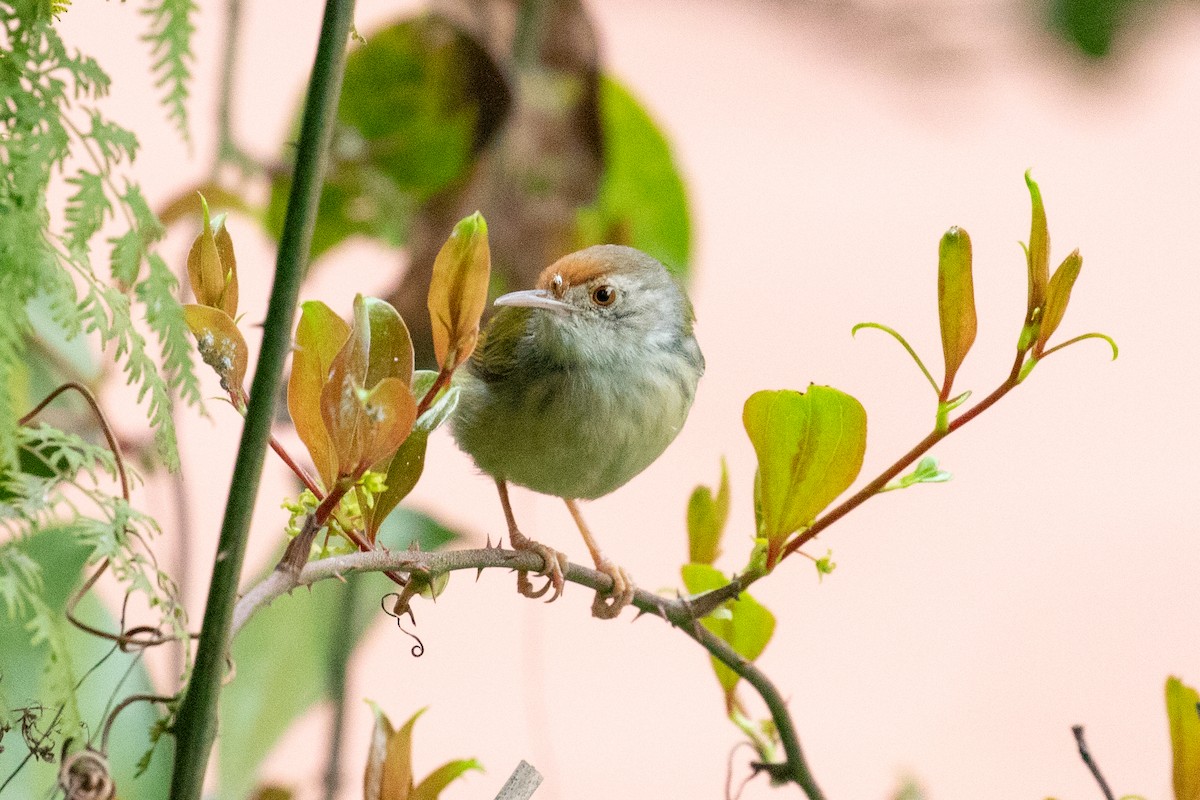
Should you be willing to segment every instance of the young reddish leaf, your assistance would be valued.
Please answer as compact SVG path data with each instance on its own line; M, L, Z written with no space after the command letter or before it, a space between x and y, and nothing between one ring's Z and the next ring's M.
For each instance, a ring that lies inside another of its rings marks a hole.
M718 611L702 619L701 623L712 633L727 643L740 655L749 661L756 660L772 637L775 625L774 615L744 591L737 599L726 601ZM707 564L687 564L682 569L682 577L689 593L696 594L713 590L725 585L729 581L719 570ZM740 676L714 657L712 661L717 678L725 692L727 709L731 711L734 703L734 692Z
M444 369L452 369L465 362L474 350L478 336L480 319L485 307L490 276L490 253L485 219L477 212L457 223L451 235L436 257L428 298L435 352L439 365Z
M239 289L235 256L232 239L226 224L227 219L222 219L220 223L216 226L214 238L223 274L223 291L221 297L220 307L232 318L236 319L239 299Z
M200 198L203 214L203 229L194 241L187 259L187 268L192 289L198 304L223 309L221 300L225 287L225 276L212 227L207 203L201 194Z
M939 398L944 401L949 398L954 377L974 342L977 330L977 321L973 287L971 243L967 231L952 226L942 238L939 247L938 284L938 306L945 365L945 375Z
M466 759L447 762L430 774L417 785L411 794L409 800L438 800L443 790L451 783L470 770L484 771L482 765L476 759Z
M720 480L716 494L707 486L696 486L689 500L686 517L689 545L689 562L700 564L712 564L720 554L720 540L727 522L729 511L729 483L726 463L722 458Z
M362 407L359 431L362 441L362 451L359 461L351 474L356 478L372 466L391 458L412 431L417 412L417 406L407 383L392 376L382 380L369 390L359 392Z
M319 301L308 301L303 304L295 339L295 347L287 396L289 412L301 441L305 444L325 488L331 488L337 476L337 459L332 440L323 418L321 401L322 391L334 359L350 337L350 327L325 304Z
M457 405L460 392L459 387L449 387L416 422L411 432L398 449L387 466L385 481L386 489L377 498L367 520L368 539L373 542L376 534L387 517L415 486L422 474L429 434L447 420Z
M1173 784L1175 800L1200 800L1200 701L1200 696L1195 689L1184 684L1178 678L1169 677L1166 683L1165 692L1173 759Z
M185 322L197 340L197 348L204 362L214 369L220 378L222 387L231 394L238 393L242 389L248 362L248 348L242 335L233 320L222 310L203 305L188 304L183 306Z
M1049 252L1050 244L1045 211L1038 184L1031 178L1031 172L1027 171L1024 176L1031 196L1032 206L1032 215L1030 239L1026 251L1028 271L1028 313L1032 314L1035 309L1044 306L1049 273Z
M364 444L361 426L363 407L361 392L364 388L368 364L370 328L365 305L360 294L354 302L354 319L349 336L333 360L321 392L320 406L323 422L330 436L337 463L337 477L352 476L362 460Z
M852 483L861 468L866 442L866 412L856 399L833 388L813 385L805 395L791 390L757 392L745 401L743 423L758 457L758 501L762 519L760 535L768 539L767 567L773 567L779 552L789 534L812 523L816 516Z
M407 386L412 383L414 356L410 334L401 316L389 303L379 298L367 297L363 299L370 328L368 363L366 386L373 386L386 377L397 377Z
M1081 271L1082 257L1076 248L1055 271L1048 284L1046 300L1034 353L1039 356L1043 353L1049 339L1059 326L1065 314L1073 287Z

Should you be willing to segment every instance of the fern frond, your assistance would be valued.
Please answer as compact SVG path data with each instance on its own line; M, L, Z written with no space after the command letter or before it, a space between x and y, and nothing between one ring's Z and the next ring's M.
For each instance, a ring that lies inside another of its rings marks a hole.
M154 71L157 76L156 86L166 91L162 102L167 108L168 116L175 124L181 136L185 141L189 140L187 111L186 106L191 76L190 63L193 59L190 46L195 27L193 16L198 7L194 0L151 0L142 12L150 18L150 31L142 38L150 44Z
M177 298L178 282L166 262L155 252L148 256L149 271L146 279L137 286L137 297L146 310L146 321L158 336L163 371L171 388L176 391L183 402L188 405L202 406L200 382L194 370L192 359L193 350L182 307Z
M112 206L105 192L103 178L100 174L81 169L75 175L67 179L68 183L76 187L76 192L68 198L65 211L66 227L65 243L72 256L86 263L90 240L99 231L107 217L111 216Z

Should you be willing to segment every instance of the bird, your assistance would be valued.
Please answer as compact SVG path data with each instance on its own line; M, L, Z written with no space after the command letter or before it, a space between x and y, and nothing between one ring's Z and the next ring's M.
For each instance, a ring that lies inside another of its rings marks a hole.
M614 582L609 592L597 592L591 611L598 618L614 618L632 601L636 587L626 571L605 557L579 511L579 501L602 497L618 489L656 460L676 437L688 416L706 362L693 333L694 312L687 296L660 261L635 248L604 243L562 257L541 272L535 288L503 294L493 302L497 308L459 380L459 400L451 422L451 434L480 470L495 480L513 549L534 551L543 557L546 584L536 591L527 572L518 572L518 592L528 597L540 597L553 588L549 603L563 594L565 555L521 534L508 496L509 483L564 500L598 569Z

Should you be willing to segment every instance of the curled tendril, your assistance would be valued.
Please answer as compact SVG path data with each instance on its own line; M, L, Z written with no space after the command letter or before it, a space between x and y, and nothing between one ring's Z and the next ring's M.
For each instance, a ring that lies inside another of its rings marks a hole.
M406 613L411 621L415 626L415 617L410 607L408 607L404 597L399 593L393 592L382 596L381 601L381 608L385 614L394 618L398 629L416 642L410 650L411 656L419 658L425 653L425 647L421 639L414 633L404 628L401 622L402 615ZM396 598L393 607L399 609L400 613L388 608L388 598Z

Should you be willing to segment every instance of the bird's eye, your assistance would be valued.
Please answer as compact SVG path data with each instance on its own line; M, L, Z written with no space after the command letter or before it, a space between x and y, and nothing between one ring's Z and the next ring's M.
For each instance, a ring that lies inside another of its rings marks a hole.
M615 301L617 294L616 289L608 285L602 285L593 289L591 293L591 299L596 305L604 307L609 306Z

